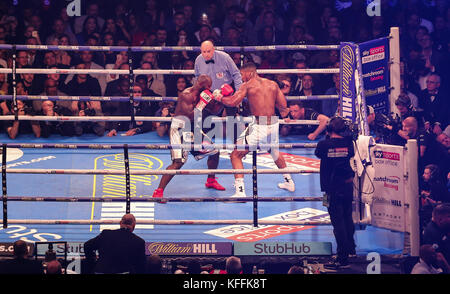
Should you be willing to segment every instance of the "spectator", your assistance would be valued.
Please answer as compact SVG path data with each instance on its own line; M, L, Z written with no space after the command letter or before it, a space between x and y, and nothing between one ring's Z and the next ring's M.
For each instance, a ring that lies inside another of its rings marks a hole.
M43 138L47 138L53 134L57 134L63 136L74 136L74 122L46 121L40 121L41 135ZM42 101L41 115L48 116L69 116L73 114L69 109L62 107L55 107L54 102L50 100Z
M26 121L16 120L12 121L6 121L5 124L6 131L10 139L14 139L21 134L25 134L34 133L35 137L38 138L41 136L41 132L39 122L35 121L31 121L25 120ZM22 100L17 100L18 115L28 115L32 114L32 107L26 106ZM15 114L14 109L11 109L11 114Z
M423 172L424 167L428 164L434 163L433 155L432 152L433 148L432 143L433 145L432 137L422 129L419 129L417 120L413 117L407 117L402 123L402 129L398 133L399 136L406 140L411 139L416 139L419 147L419 172Z
M159 255L151 254L153 255L148 256L147 259L146 266L147 264L147 269L146 273L149 274L161 274L162 266L162 261Z
M291 95L298 96L299 96L301 92L303 89L303 79L304 73L300 73L292 76L292 86L293 84ZM297 69L306 69L307 67L304 55L298 52L298 53L294 54L293 59L294 57L294 68Z
M418 263L412 268L411 274L439 274L443 273L447 274L450 273L450 267L442 253L436 252L433 246L429 244L425 244L420 247L419 255L420 259Z
M80 60L74 64L78 64L83 63L84 65L84 69L104 69L103 67L93 61L93 56L94 56L92 51L81 51L79 55ZM104 92L105 94L106 86L106 75L104 74L90 74L91 77L96 79L99 84L101 90L99 95L97 96L101 96ZM68 76L66 80L66 85L73 78L72 74Z
M58 81L53 78L47 78L44 83L44 92L40 95L47 96L66 96L67 94L63 92L58 89ZM32 102L34 112L39 112L42 110L42 106L41 106L43 102L36 100ZM71 103L70 101L66 102L62 101L58 101L61 102L58 104L63 104L66 108Z
M447 101L446 97L446 93L444 93L440 90L441 84L441 77L436 74L431 74L427 79L427 88L422 91L419 97L419 104L421 108L425 111L425 118L430 124L430 129L434 134L439 135L449 124L450 102Z
M86 121L82 122L76 122L74 127L76 136L80 136L87 133L93 133L98 136L103 136L105 132L105 122L99 122ZM77 104L78 111L77 116L103 116L102 110L99 101L79 101Z
M429 244L438 246L436 251L443 254L446 260L450 259L450 238L447 237L450 232L450 204L440 204L433 209L431 222L429 222L423 231L422 240L421 244Z
M224 21L224 31L230 27L234 27L238 31L242 45L257 45L257 36L256 32L252 23L248 18L247 13L242 9L238 9L235 13L234 21L227 25Z
M444 203L450 203L450 194L449 194L446 186L446 182L444 182L444 175L442 175L440 170L438 166L434 164L430 164L425 167L423 175L423 180L424 184L421 188L421 199L422 203L421 208L421 215L423 227L431 220L433 208L439 204Z
M155 116L162 117L173 117L175 112L175 103L173 102L165 102L161 103L160 108L156 111ZM170 122L155 122L154 124L154 128L155 128L158 135L158 136L163 137L169 134L170 126Z
M74 96L101 96L101 90L99 82L97 79L88 74L77 74L72 76L71 80L67 83L67 94ZM57 104L59 106L65 107L70 109L74 114L78 114L79 109L78 108L77 101L66 102L64 101L58 101ZM86 64L81 63L74 67L77 69L86 69Z
M417 111L412 105L410 97L407 94L401 93L395 102L396 107L400 115L401 122L405 119L410 116L415 117L419 125L419 128L423 128L425 125L425 123L422 111Z
M143 13L143 14L141 18L143 21L143 27L148 28L154 28L160 26L164 26L166 21L166 16L164 10L160 7L158 6L158 2L155 0L149 0L145 1L145 6Z
M125 136L132 136L137 134L141 134L152 130L152 122L148 121L136 121L134 125L128 121L122 122L112 122L109 127L108 137L116 136L118 131L126 131ZM152 116L150 105L146 102L142 101L134 101L133 107L130 107L130 103L121 103L120 107L115 115L124 116L129 116L132 112L136 116ZM142 97L142 88L138 85L134 85L133 89L135 97Z
M289 108L289 116L284 120L287 122L294 120L315 120L319 121L319 124L313 131L311 127L303 128L305 127L301 125L283 125L280 131L280 135L283 136L302 133L307 132L309 140L315 140L326 128L328 120L328 117L322 114L320 114L313 109L304 107L301 102L291 102Z
M93 18L96 24L98 31L101 31L105 23L105 20L101 17L99 15L99 4L97 3L89 3L87 6L86 10L86 14L78 17L75 19L74 26L74 33L77 34L81 33L85 28L86 20L89 18ZM81 45L83 44L78 44Z
M80 46L87 45L87 41L89 37L90 36L96 34L99 36L99 32L100 32L99 26L95 17L89 16L85 19L85 20L83 24L83 30L80 32L76 34L77 41Z
M437 142L438 142L444 147L447 152L448 155L450 155L450 137L448 137L444 132L442 133L436 137Z
M339 113L338 112L338 107L339 99L330 99L322 101L322 113L327 116L330 117L334 116ZM340 74L333 74L332 78L334 86L326 90L325 95L339 95L340 87Z
M146 261L145 250L145 241L133 233L136 225L136 218L131 214L125 214L120 222L120 229L114 230L104 230L96 237L87 241L84 245L84 250L88 266L93 273L116 274L124 273L139 274L145 273L145 265ZM97 249L99 253L99 257L97 261L95 252Z
M290 267L288 272L286 273L289 274L304 274L304 270L301 266L295 265L294 265Z
M241 260L239 257L233 256L231 256L226 259L226 270L227 274L241 274L243 273L243 269L241 264Z
M121 17L116 19L112 18L114 17L110 17L105 20L105 25L102 32L103 37L106 34L111 34L114 40L126 40L131 41L131 37L125 27L123 19Z
M25 241L19 240L14 242L13 249L14 259L8 259L0 261L0 274L44 274L43 267L41 262L36 260L28 259L29 250L28 249L28 245Z
M317 95L319 94L312 75L308 74L304 74L302 79L302 83L303 87L300 93L300 96L312 96ZM318 112L322 112L322 104L320 100L318 101L305 101L304 105L307 107L311 108Z
M148 88L148 77L145 75L138 75L136 78L135 84L141 88L142 90L142 96L151 97L161 97L161 95L159 95L152 90ZM159 107L159 105L157 101L150 101L149 104L150 108L151 116L154 116Z
M155 74L147 74L148 82L147 81L149 90L150 89L158 95L165 97L166 95L166 85L164 84L164 80L159 78L159 76ZM145 61L146 62L141 63L141 65L140 69L147 70L149 70L156 69L153 63Z
M46 271L45 271L47 275L51 275L62 274L62 267L59 261L57 260L53 260L47 263Z

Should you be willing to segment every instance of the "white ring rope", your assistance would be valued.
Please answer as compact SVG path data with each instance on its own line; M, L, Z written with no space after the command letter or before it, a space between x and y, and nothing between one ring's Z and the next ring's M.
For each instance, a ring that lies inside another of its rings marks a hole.
M254 225L254 220L159 220L139 219L138 217L138 224L161 225L226 225L224 224L233 225ZM49 225L99 225L103 224L118 225L120 220L114 219L88 220L68 220L22 219L12 219L8 220L8 224ZM308 225L312 226L331 225L331 221L318 220L316 221L287 221L265 220L258 220L258 225ZM359 224L363 224L363 222L359 222Z
M54 69L56 68L48 69L26 68L16 68L16 74L30 73L35 74L106 74L129 75L131 71L127 70L101 69ZM330 74L340 73L340 68L328 68L326 69L262 69L256 70L260 74ZM147 75L151 74L172 75L195 75L195 70L165 70L163 69L153 70L133 69L133 75ZM0 74L12 74L12 69L10 68L0 68Z
M49 121L72 122L91 122L114 121L131 121L131 116L41 116L19 115L18 118L19 121ZM171 122L173 117L154 117L136 116L134 120L139 121L162 122ZM279 119L279 124L284 124L295 125L299 124L310 125L319 125L320 122L315 120L290 120L289 122L285 122L283 119ZM8 121L15 120L15 115L5 115L0 117L0 121ZM226 122L227 118L225 117L216 117L212 119L212 122ZM243 122L248 123L252 122L252 117L243 117Z
M107 169L103 170L87 169L31 169L7 168L5 173L18 174L65 174L88 175L125 175L125 170L113 170ZM200 175L223 174L253 174L253 169L218 169L204 170L186 169L184 170L130 170L130 175ZM313 173L319 173L319 169L306 170L306 169L283 168L285 169L258 169L257 174L290 174Z

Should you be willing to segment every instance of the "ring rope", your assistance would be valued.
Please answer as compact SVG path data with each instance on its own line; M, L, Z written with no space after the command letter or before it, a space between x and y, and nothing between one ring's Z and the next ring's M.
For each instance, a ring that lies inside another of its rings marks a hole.
M52 68L48 69L28 68L18 68L14 71L18 74L23 74L25 73L34 74L94 74L98 75L101 74L105 75L110 74L125 75L129 75L129 70L111 69L64 69ZM325 68L323 69L258 69L256 73L263 74L331 74L340 73L340 68ZM137 69L133 71L135 75L148 75L152 74L171 75L195 75L195 70L184 70L146 69ZM0 68L0 74L11 74L14 70L10 68Z
M129 50L133 52L141 52L145 51L160 52L187 51L200 51L201 46L166 46L162 47L156 46L78 46L56 45L22 45L0 44L0 49L11 50L15 46L17 50L49 50L54 51L58 50L69 51L125 51ZM215 48L218 50L230 52L251 52L258 51L281 50L336 50L340 49L340 45L271 45L269 46L216 46Z
M59 174L82 175L125 175L125 170L111 170L107 169L103 170L87 169L31 169L7 168L5 173L16 174ZM129 175L196 175L233 174L253 174L253 169L225 169L203 170L185 169L187 170L131 170ZM256 174L294 174L315 173L319 173L319 169L309 170L303 169L284 168L286 169L274 169L276 170L268 169L258 170Z
M128 102L130 97L120 96L58 96L36 95L17 95L17 100L42 100L61 101L59 100L68 101L102 101L109 102L113 101L122 102ZM290 101L303 100L332 100L339 99L339 95L313 95L309 96L285 96L286 100ZM140 96L142 97L134 97L134 101L154 101L161 102L159 101L168 102L177 101L178 97ZM0 99L11 100L13 99L13 95L0 95Z
M103 198L92 198L92 196L67 197L63 196L56 196L52 197L44 196L8 196L7 201L26 202L70 202L74 203L81 202L122 202L126 201L127 197ZM253 201L252 197L175 197L153 198L140 198L132 197L130 202L237 202L235 201L244 202L249 202ZM282 196L272 197L266 196L264 197L258 196L258 201L263 202L319 202L323 201L323 197L309 196L292 196L286 197ZM1 199L5 201L5 198Z
M20 115L16 118L14 115L5 115L0 117L0 121L20 120L27 121L52 121L75 122L92 122L115 121L132 121L132 117L128 116L47 116L39 115L35 116L25 115ZM171 122L173 117L158 117L136 116L134 119L137 121L166 122ZM279 124L296 124L317 125L321 123L316 120L291 120L287 122L282 119L279 119ZM212 119L212 122L226 122L227 118L225 117L216 117ZM243 121L248 123L252 122L252 117L243 117Z
M118 219L85 220L65 220L35 219L12 219L8 220L8 224L40 225L101 225L103 224L118 225L120 220ZM158 225L253 225L253 220L159 220L139 219L139 224ZM331 225L331 221L320 220L314 221L287 221L265 220L258 220L258 225L290 225L313 226L318 226ZM358 222L354 224L366 224L363 222Z
M228 150L239 149L245 150L258 147L263 148L295 149L312 148L316 148L318 143L279 143L277 144L261 144L257 145L241 144L213 144L209 145L195 144L128 144L128 149L147 149L160 150L183 149L193 148L196 149L203 149L203 147L212 147L215 149L224 149ZM40 149L44 148L55 149L123 149L125 144L83 144L61 143L7 143L5 147L12 148L30 148Z

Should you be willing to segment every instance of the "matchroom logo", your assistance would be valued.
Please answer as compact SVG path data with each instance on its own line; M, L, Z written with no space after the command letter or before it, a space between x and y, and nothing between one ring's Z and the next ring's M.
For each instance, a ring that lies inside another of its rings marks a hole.
M381 182L385 188L393 189L396 191L398 191L400 182L400 178L396 176L384 176L380 177L376 177L374 178L374 182Z

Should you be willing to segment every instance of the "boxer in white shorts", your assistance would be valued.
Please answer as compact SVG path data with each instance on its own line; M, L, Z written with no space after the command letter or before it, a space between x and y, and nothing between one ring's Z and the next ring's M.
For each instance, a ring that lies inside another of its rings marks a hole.
M238 144L247 143L251 145L260 144L278 144L278 118L275 114L275 108L277 108L283 118L287 116L289 112L286 99L276 82L263 78L259 77L256 71L256 65L252 63L246 63L241 68L241 74L244 82L239 89L233 95L225 96L218 92L214 91L214 99L221 102L226 106L234 107L238 105L247 97L251 113L254 117L252 122L244 133L238 139ZM243 169L242 158L249 153L249 150L243 150L235 149L231 154L231 162L234 169ZM231 197L245 197L244 177L243 174L235 174L235 183L236 193ZM295 191L295 185L290 174L283 174L284 182L278 184L279 188L287 190L291 192ZM277 148L271 148L271 154L273 159L278 168L283 169L287 167L284 158L279 153Z

